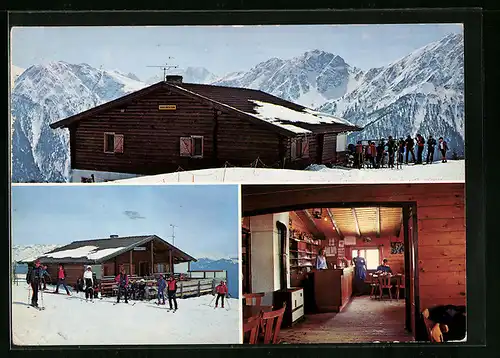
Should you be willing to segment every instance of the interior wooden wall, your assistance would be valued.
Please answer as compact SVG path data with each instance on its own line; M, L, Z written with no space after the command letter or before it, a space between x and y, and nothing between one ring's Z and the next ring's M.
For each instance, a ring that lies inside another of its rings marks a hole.
M302 205L342 202L375 202L379 203L390 202L416 202L418 223L418 259L420 308L441 304L466 304L466 232L465 209L465 183L426 183L424 184L390 184L354 185L298 185L276 186L268 185L250 186L242 185L242 197L243 215L248 215L257 210L275 210L281 212Z

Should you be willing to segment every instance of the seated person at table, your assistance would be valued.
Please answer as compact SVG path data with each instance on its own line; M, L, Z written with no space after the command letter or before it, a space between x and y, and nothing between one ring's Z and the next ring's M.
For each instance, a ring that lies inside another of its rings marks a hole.
M466 306L442 305L440 306L436 306L429 309L425 309L422 314L426 318L432 322L432 326L430 334L434 342L443 342L453 340L461 340L465 338L466 334Z
M392 274L392 271L388 264L388 259L385 259L384 257L382 265L380 265L378 266L376 271L379 272L389 273Z

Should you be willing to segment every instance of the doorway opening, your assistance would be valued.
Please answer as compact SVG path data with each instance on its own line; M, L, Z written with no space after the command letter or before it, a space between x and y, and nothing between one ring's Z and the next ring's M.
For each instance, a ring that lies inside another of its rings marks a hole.
M330 343L392 341L413 341L416 334L416 321L419 315L418 268L418 245L417 214L415 202L333 202L319 204L305 203L295 206L277 207L244 213L244 220L250 229L253 221L259 221L259 245L253 248L252 254L259 257L259 264L249 270L249 275L267 277L275 282L270 283L258 282L264 288L275 288L282 300L284 290L290 291L292 296L296 290L303 290L303 313L291 312L293 326L282 328L280 335L283 341L290 343ZM268 216L275 227L269 229L268 240L275 240L273 245L263 245L263 224ZM365 275L359 275L353 263L357 257L363 258L365 263ZM379 279L380 271L389 271L391 277L384 288ZM243 293L258 293L266 290L246 285ZM326 258L326 269L320 269L319 256ZM247 246L252 244L252 233L249 229ZM265 255L276 262L263 264ZM267 253L273 246L274 255ZM265 292L276 297L277 292ZM277 230L277 236L270 233ZM265 271L276 270L270 273Z

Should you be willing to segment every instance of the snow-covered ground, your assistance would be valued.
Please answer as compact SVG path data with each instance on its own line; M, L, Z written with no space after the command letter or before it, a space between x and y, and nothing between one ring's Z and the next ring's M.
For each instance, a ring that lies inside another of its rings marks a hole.
M465 182L465 160L448 160L448 163L435 162L429 165L405 165L400 169L383 168L379 169L346 169L328 168L324 166L316 166L308 170L297 170L250 168L220 168L178 172L151 176L140 177L111 182L112 184L121 183L125 184L136 183L144 184L185 182L196 183L209 183L221 182L246 184L248 183L269 184L294 183L301 184L323 184L327 183L336 184L366 184L432 182Z
M239 301L231 298L224 309L220 308L214 309L211 295L184 299L178 299L178 311L174 313L168 311L167 306L156 306L155 301L128 301L137 303L133 305L122 303L113 306L114 298L97 299L94 303L87 302L75 293L71 297L64 294L57 295L45 293L42 298L46 310L40 311L28 306L28 287L24 282L12 286L12 327L13 343L17 345L118 345L161 344L240 344L240 316ZM54 287L48 287L50 292ZM39 299L39 305L43 302Z

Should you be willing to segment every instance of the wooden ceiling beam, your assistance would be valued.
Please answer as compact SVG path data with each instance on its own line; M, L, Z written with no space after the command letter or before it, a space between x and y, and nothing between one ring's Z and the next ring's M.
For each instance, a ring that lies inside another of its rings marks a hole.
M322 230L319 229L316 224L314 219L308 210L300 210L302 211L297 211L296 213L299 218L306 226L312 235L320 239L324 239L325 235Z
M351 209L355 224L357 236L360 237L361 237L361 233L357 216L355 209L356 208L351 208Z
M377 216L376 220L377 224L376 235L377 238L380 238L381 232L381 212L380 207L376 207L376 212Z
M333 214L329 208L327 208L327 213L330 219L333 226L340 238L340 239L344 239L344 236L341 231L333 215Z

